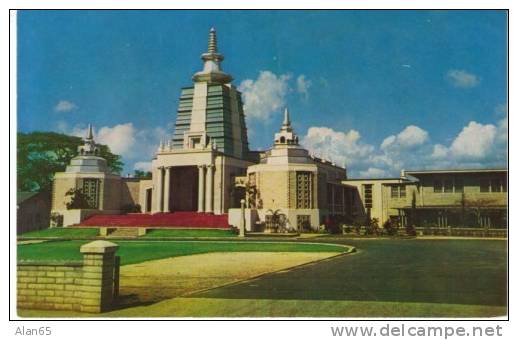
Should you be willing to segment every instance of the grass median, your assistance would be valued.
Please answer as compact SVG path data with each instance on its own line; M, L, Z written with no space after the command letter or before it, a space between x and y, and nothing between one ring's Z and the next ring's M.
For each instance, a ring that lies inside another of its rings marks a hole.
M338 245L299 243L264 242L194 241L116 241L120 248L117 253L121 258L121 265L138 263L146 261L178 256L216 252L345 252L350 248ZM42 243L18 245L18 260L27 261L80 261L82 257L79 251L80 246L88 242L82 241L55 241Z

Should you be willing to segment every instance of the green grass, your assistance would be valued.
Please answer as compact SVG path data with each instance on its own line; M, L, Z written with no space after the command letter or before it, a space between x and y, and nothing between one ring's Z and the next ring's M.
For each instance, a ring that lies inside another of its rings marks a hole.
M99 228L50 228L46 229L24 233L19 236L24 237L35 237L33 238L40 237L93 237L97 236L99 232Z
M377 301L348 301L326 300L284 300L262 299L219 299L182 297L163 301L152 305L135 307L111 311L100 315L69 311L18 310L20 317L145 317L298 317L387 317L391 318L398 317L449 317L486 317L505 316L508 308L499 306L469 305L422 303L408 303Z
M144 261L179 256L215 252L256 252L260 251L269 252L343 252L349 249L336 245L293 243L247 242L222 242L198 241L115 241L120 247L117 253L121 258L121 264L130 264L139 263ZM56 241L34 244L18 245L18 260L29 261L80 261L82 257L79 251L80 246L86 243L85 241Z
M150 238L173 237L229 237L233 237L238 236L231 230L205 229L156 229L154 230L148 230L146 234L143 238Z

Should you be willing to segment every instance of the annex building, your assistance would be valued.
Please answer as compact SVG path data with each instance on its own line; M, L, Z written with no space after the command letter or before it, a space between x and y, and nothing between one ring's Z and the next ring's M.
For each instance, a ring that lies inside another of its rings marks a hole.
M402 225L409 223L436 223L440 226L449 224L476 223L483 225L506 225L507 205L507 170L405 171L400 178L386 179L348 179L346 169L326 160L315 157L300 145L298 136L292 127L290 114L286 108L282 126L272 138L272 148L263 152L249 150L246 123L241 94L232 83L233 77L222 69L223 56L218 50L215 29L210 29L207 52L202 54L203 69L193 75L191 84L181 89L174 131L169 140L162 142L152 158L152 179L125 178L109 173L105 160L100 157L91 127L77 155L64 172L56 173L53 186L51 220L54 225L179 227L184 226L225 228L243 224L247 231L268 232L317 230L322 224L337 223L350 223L376 217L381 223L391 218ZM81 206L73 205L74 195L83 196L85 203ZM468 216L467 211L476 211L475 206L479 207L475 221L460 216ZM122 214L130 206L141 213Z

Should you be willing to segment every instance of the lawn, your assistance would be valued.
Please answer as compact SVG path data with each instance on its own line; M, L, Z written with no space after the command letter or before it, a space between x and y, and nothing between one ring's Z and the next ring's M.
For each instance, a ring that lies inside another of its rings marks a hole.
M30 238L47 237L65 238L69 237L71 238L90 237L96 237L99 233L99 228L50 228L46 229L28 232L20 235L22 237L32 237Z
M349 248L337 245L299 243L262 242L198 241L115 241L120 247L117 253L121 258L121 265L139 263L144 261L179 256L215 252L344 252ZM79 251L80 246L86 243L86 241L55 241L35 244L18 245L18 260L27 261L80 261L82 257Z
M156 229L152 230L148 230L146 235L142 236L144 238L151 238L174 237L188 237L192 238L203 237L236 237L237 235L231 230L207 229Z

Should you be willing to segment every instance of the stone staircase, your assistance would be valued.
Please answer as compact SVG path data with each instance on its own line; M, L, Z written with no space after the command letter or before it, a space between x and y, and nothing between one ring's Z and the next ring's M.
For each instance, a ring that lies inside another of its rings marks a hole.
M138 237L138 229L136 228L116 228L116 229L108 234L107 238L134 238Z
M227 214L217 215L207 213L187 212L175 212L173 213L139 214L115 215L93 215L76 225L79 227L114 227L125 228L148 227L191 228L212 228L225 229L230 228Z

